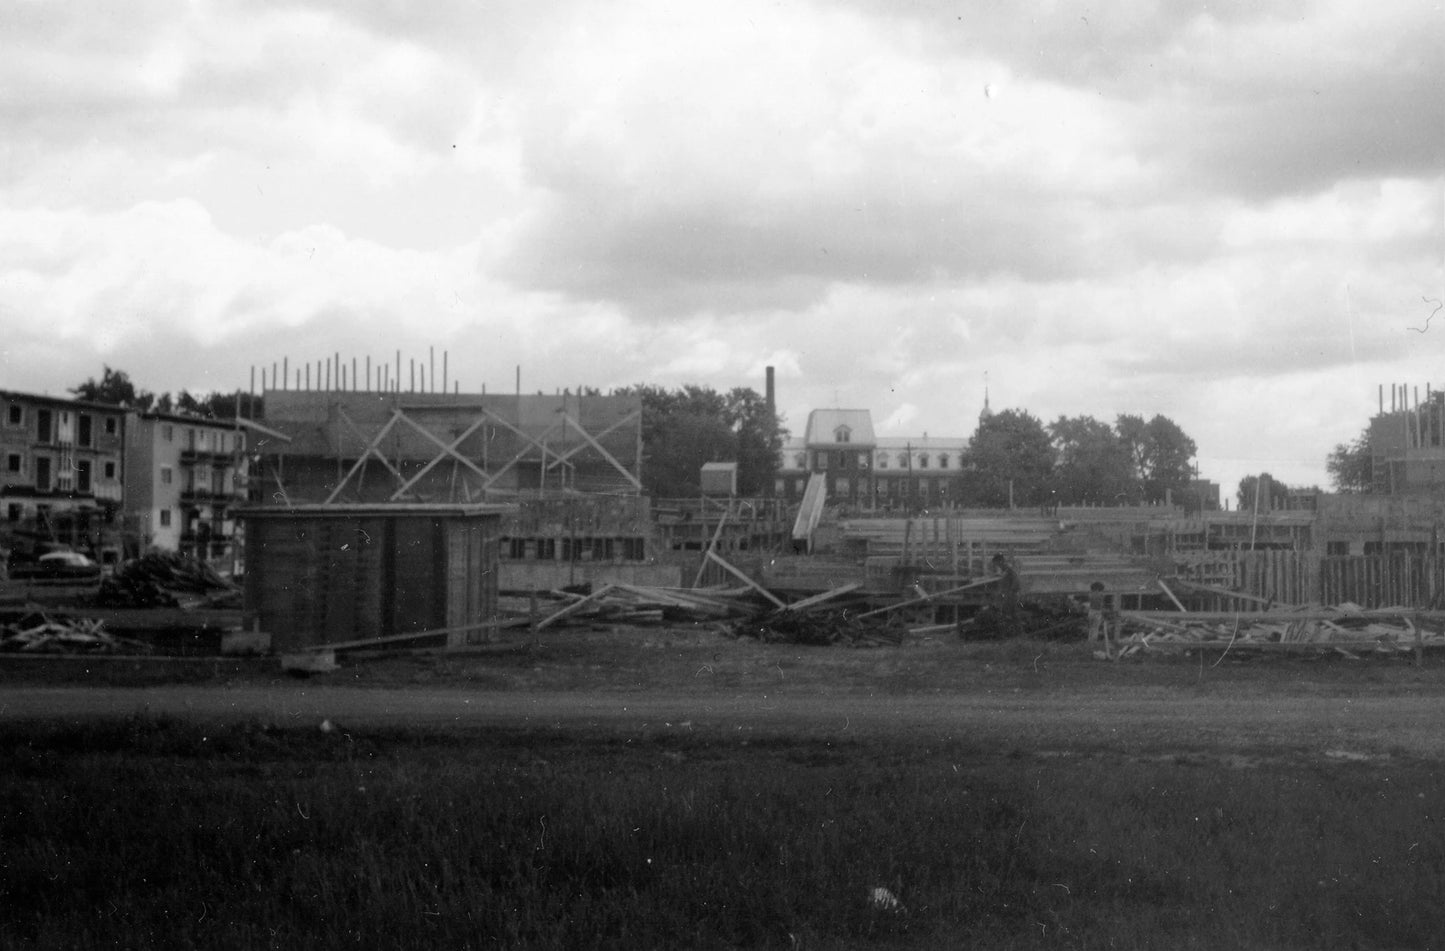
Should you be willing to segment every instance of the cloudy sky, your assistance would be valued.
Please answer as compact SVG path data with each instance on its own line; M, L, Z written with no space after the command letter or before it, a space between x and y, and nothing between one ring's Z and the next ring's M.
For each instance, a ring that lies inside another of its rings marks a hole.
M1039 417L1165 413L1198 441L1201 472L1231 488L1248 471L1325 484L1324 455L1364 427L1384 383L1445 386L1445 267L1445 13L1435 0L1179 3L960 2L446 2L182 3L69 4L0 0L0 387L58 394L111 364L151 390L234 390L277 361L447 356L462 390L525 391L638 383L763 387L765 366L776 366L780 407L797 433L812 407L868 407L881 435L971 434L987 380L993 408L1024 408Z

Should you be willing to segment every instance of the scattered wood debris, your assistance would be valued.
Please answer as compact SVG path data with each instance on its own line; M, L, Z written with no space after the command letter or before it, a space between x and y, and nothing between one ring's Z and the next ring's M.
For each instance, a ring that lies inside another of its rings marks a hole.
M96 597L96 603L103 606L128 608L228 606L233 602L239 607L240 591L237 586L202 562L175 553L152 552L125 563L111 576L103 580Z
M0 652L145 654L151 652L151 646L136 640L118 637L106 631L101 620L89 618L53 618L42 612L32 612L22 616L12 623L0 626Z
M751 636L768 643L791 643L820 646L835 644L858 647L893 646L900 644L909 630L900 615L868 617L863 613L842 608L797 612L782 608L761 617L738 622L731 629L736 636Z
M1332 607L1280 609L1250 612L1152 612L1124 611L1120 615L1127 636L1117 643L1119 657L1137 653L1214 649L1269 652L1336 653L1352 658L1364 653L1404 653L1445 646L1445 614L1395 607L1368 609L1347 603Z

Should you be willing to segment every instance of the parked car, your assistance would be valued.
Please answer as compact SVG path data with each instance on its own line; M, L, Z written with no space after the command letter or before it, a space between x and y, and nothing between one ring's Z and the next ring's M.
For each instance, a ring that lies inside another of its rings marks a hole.
M102 570L100 565L81 552L69 550L47 552L34 561L11 562L9 568L10 577L14 579L49 580L71 580L79 582L87 582L99 579Z

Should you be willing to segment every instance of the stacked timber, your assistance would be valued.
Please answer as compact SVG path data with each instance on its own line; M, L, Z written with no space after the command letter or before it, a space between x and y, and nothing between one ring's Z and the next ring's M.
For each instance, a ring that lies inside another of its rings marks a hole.
M1361 653L1401 653L1445 646L1445 614L1418 612L1398 607L1367 609L1348 603L1332 607L1246 612L1121 612L1121 618L1130 634L1119 643L1121 656L1142 652L1175 652L1200 649L1238 650L1271 652L1336 653L1357 658Z

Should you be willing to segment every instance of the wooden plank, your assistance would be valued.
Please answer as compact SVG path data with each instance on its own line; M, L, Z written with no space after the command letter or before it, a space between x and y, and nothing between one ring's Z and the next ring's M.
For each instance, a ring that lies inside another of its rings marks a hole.
M538 630L562 618L575 613L583 607L598 600L613 589L613 585L604 585L591 594L564 607L536 624L533 629Z
M716 550L717 543L722 533L731 511L731 504L723 512L713 535L705 551L710 552ZM709 560L704 556L700 561L698 570L692 586L696 588L700 586Z
M857 619L861 619L893 611L898 609L931 601L967 590L993 584L999 581L999 577L990 577L981 580L930 594L925 594L921 597L892 604L858 615Z
M786 605L783 610L791 612L803 610L859 589L864 586L859 582L852 582Z
M1187 612L1187 610L1162 579L1157 579L1158 587L1166 594L1173 604L1177 607L1180 612Z
M330 651L381 646L427 637L444 636L469 631L510 626L524 622L521 621L504 621L492 620L454 627L434 629L333 643L310 645L298 648L298 652L311 651Z
M708 551L707 557L719 564L724 569L738 578L751 588L761 594L776 606L780 608L786 607L785 603L754 581L744 573L719 556L714 551Z

